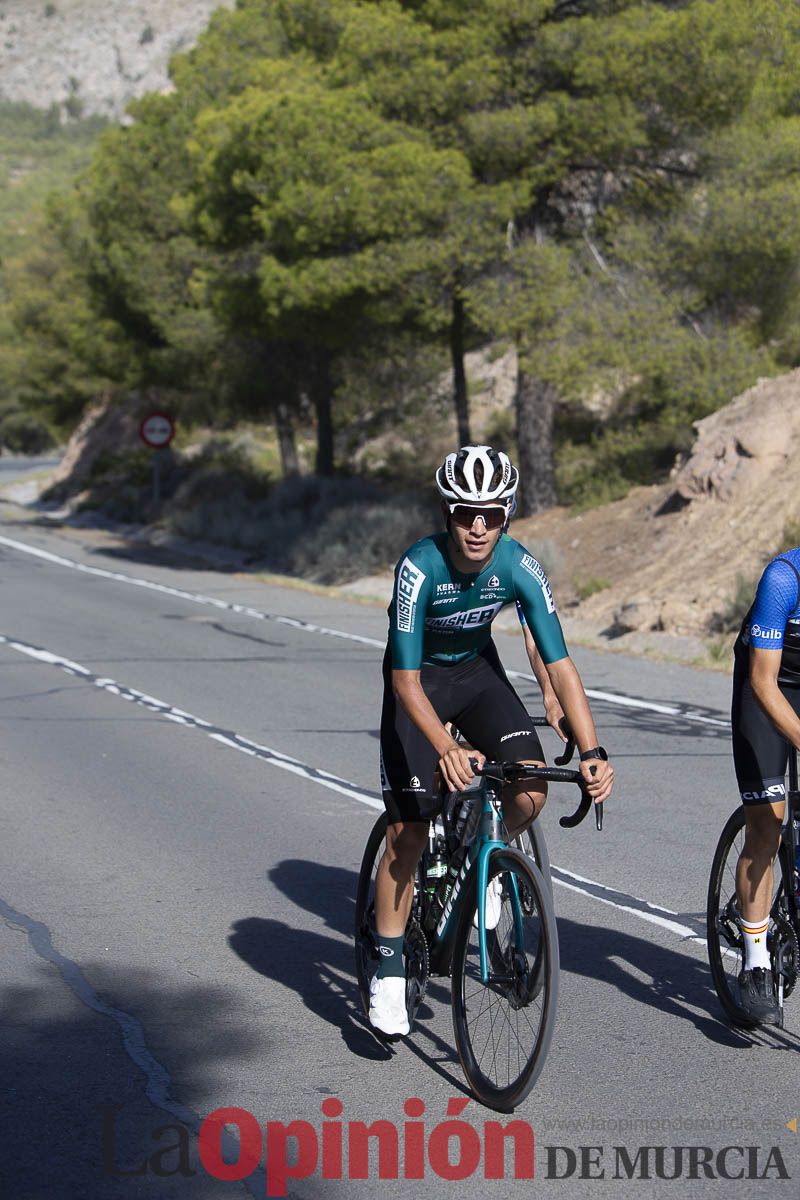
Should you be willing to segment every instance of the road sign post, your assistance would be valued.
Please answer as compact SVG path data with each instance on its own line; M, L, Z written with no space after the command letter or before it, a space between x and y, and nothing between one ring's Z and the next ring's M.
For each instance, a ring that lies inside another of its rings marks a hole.
M139 431L142 441L153 450L152 459L152 489L154 506L159 504L161 495L161 458L163 450L167 448L175 435L175 427L173 419L168 414L158 411L147 414L141 421Z

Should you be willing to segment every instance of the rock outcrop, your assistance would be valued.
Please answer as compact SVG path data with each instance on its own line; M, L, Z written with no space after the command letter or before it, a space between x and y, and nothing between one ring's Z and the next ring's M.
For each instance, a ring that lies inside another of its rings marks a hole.
M697 437L690 454L677 465L668 484L634 489L625 499L579 515L555 510L517 525L518 537L534 546L542 536L560 547L564 565L556 582L562 604L572 596L571 614L605 627L611 637L632 632L666 631L682 635L705 636L722 630L736 606L737 591L749 594L768 558L800 542L800 369L779 377L763 379L731 403L695 424Z
M82 115L99 114L115 120L121 119L128 101L150 91L162 91L170 87L167 70L170 56L191 46L206 26L214 9L234 6L233 0L35 0L0 0L0 99L25 102L44 109L55 103Z

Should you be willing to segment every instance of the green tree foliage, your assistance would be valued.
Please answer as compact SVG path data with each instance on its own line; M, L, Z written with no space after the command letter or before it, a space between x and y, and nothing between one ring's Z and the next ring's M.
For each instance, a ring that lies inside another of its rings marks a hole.
M225 253L224 269L208 279L219 310L240 312L250 305L249 323L255 322L269 341L306 346L306 385L317 413L320 435L319 470L331 470L330 417L334 358L376 324L400 323L414 298L407 285L437 258L449 212L471 185L468 164L456 151L435 149L422 134L382 117L367 105L359 88L327 88L318 67L264 63L260 80L224 108L207 110L196 124L192 146L196 177L188 199L198 235L211 247Z
M557 486L586 499L584 460L602 453L615 488L661 468L685 441L693 419L780 363L794 365L800 352L800 194L797 190L799 8L774 0L260 0L240 0L234 10L220 10L194 50L172 62L175 92L131 106L132 123L105 136L69 200L50 211L58 243L50 283L24 297L25 281L45 277L34 256L16 270L14 321L46 347L34 387L44 393L62 377L77 398L91 381L127 386L151 383L189 395L196 406L221 392L232 406L275 415L287 474L294 470L293 428L315 413L321 470L333 468L337 386L363 346L411 338L447 346L452 358L460 435L469 434L464 352L493 337L514 341L519 352L518 446L527 486L524 512L553 503ZM565 440L558 412L578 413L587 394L613 397L604 431L583 419ZM571 468L554 472L553 447L559 444ZM70 314L57 297L72 288L79 300Z
M110 388L123 372L130 353L117 325L97 315L82 276L49 230L40 227L36 244L25 254L6 263L4 274L10 296L6 311L17 337L10 343L10 353L1 358L4 395L20 407L42 411L63 435L75 424L87 402Z
M702 172L702 137L736 118L758 77L758 55L751 52L752 10L739 1L724 7L702 3L558 3L553 0L488 0L481 4L415 3L356 6L341 37L327 77L336 84L359 82L384 115L425 129L438 145L457 148L468 157L474 181L496 203L485 202L476 237L468 240L456 221L448 271L438 280L428 273L429 294L452 312L451 337L457 374L459 325L493 334L516 340L522 366L517 406L519 446L526 475L536 478L523 502L523 512L553 503L552 424L558 398L574 398L586 381L583 363L593 353L595 376L604 370L603 338L590 334L608 305L608 290L599 280L561 304L563 289L539 273L544 261L558 262L574 283L585 274L583 240L603 236L611 221L675 211ZM563 255L548 258L540 249L547 243L578 254L570 269ZM637 373L642 367L629 352L627 368ZM498 305L485 302L499 291L507 299ZM466 244L476 248L467 261L462 253ZM510 217L513 237L504 237ZM541 287L552 288L543 303ZM673 321L676 306L665 304Z

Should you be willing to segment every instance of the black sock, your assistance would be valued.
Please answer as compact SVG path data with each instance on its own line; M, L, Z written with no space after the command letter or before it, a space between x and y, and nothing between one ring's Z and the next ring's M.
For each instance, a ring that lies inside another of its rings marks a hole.
M405 977L405 972L402 952L404 936L392 937L387 937L377 934L377 946L380 957L377 973L378 978L399 977Z

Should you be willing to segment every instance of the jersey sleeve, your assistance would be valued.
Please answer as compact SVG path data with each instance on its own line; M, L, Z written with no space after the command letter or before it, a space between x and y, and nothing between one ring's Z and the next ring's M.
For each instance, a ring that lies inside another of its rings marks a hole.
M423 555L414 555L414 547L400 560L396 568L393 593L389 611L389 642L393 669L406 670L418 670L423 663L425 616L432 591L432 577L430 568L425 568Z
M549 582L545 573L539 562L520 547L520 553L512 568L512 578L518 610L530 630L543 661L547 664L567 657L568 653Z
M759 583L750 619L749 644L757 648L778 649L783 647L786 622L798 606L798 576L792 566L785 560L773 560L766 568Z

